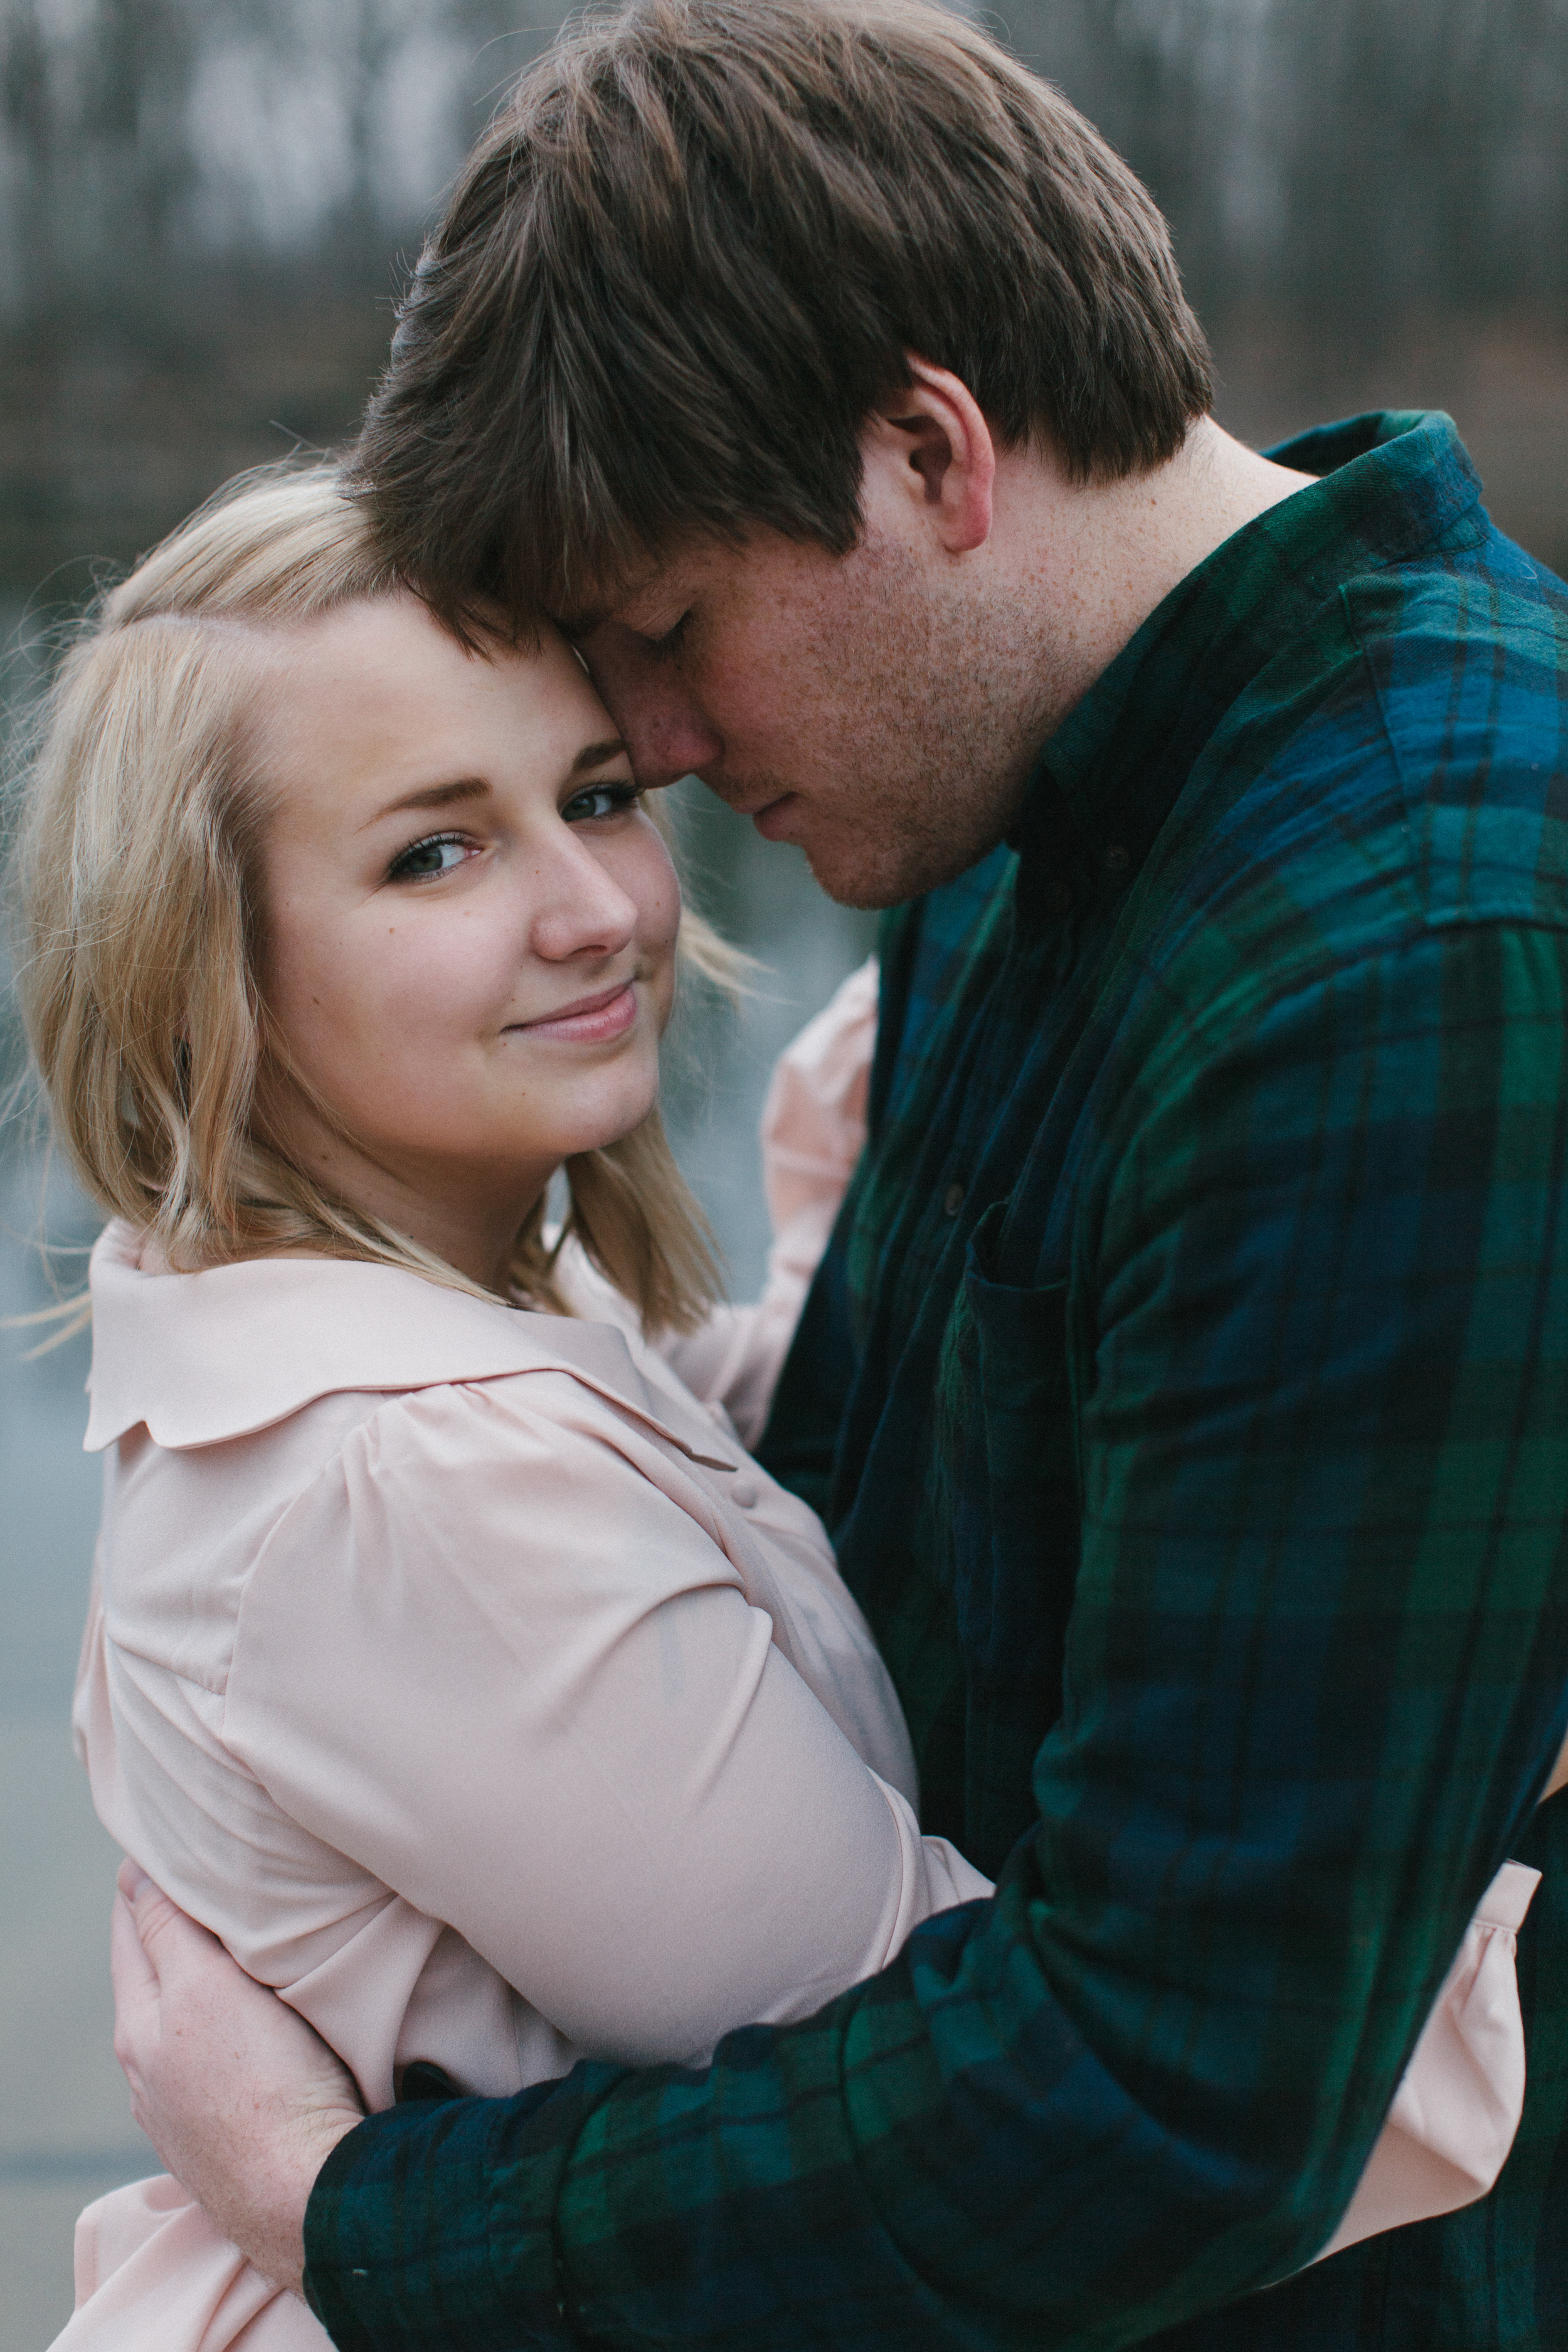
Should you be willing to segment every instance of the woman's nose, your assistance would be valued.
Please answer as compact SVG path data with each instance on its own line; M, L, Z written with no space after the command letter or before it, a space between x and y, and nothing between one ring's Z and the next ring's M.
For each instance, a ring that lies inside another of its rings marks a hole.
M608 622L580 641L579 648L595 685L629 752L634 774L645 788L656 789L717 764L724 747L669 663L647 641L622 624Z
M531 946L546 961L563 961L584 954L614 955L624 950L637 935L638 905L604 867L588 845L571 829L536 869L537 896L530 927Z

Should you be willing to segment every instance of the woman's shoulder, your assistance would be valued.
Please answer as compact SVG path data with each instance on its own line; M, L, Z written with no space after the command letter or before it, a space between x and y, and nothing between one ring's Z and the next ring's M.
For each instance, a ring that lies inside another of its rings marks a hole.
M340 1260L258 1259L187 1276L163 1272L126 1227L110 1227L94 1254L92 1411L87 1443L110 1457L100 1559L107 1621L114 1643L216 1693L224 1689L258 1569L302 1595L373 1554L390 1560L411 1543L453 1548L471 1559L580 1550L592 1526L648 1511L649 1478L684 1495L695 1460L735 1468L739 1455L698 1406L651 1388L624 1330L492 1304L395 1269Z
M401 1268L342 1260L300 1257L256 1258L186 1274L163 1271L141 1235L116 1223L102 1234L92 1259L93 1353L87 1446L97 1452L143 1426L158 1447L173 1453L225 1444L279 1425L332 1396L401 1398L531 1374L561 1376L538 1387L539 1397L585 1391L605 1408L663 1423L672 1401L654 1397L624 1328L533 1311L453 1288ZM711 1441L711 1425L699 1413L701 1428L675 1436Z

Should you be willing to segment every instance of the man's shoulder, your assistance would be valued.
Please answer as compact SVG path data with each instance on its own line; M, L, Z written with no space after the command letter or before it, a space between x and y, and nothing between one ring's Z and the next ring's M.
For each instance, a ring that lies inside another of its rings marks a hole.
M1369 674L1392 744L1402 756L1437 756L1452 768L1512 750L1515 738L1529 739L1532 759L1563 757L1563 704L1568 672L1568 585L1499 530L1478 509L1464 534L1438 543L1418 559L1363 572L1347 583L1341 593L1350 627Z
M1433 562L1358 581L1346 593L1346 604L1389 757L1398 774L1413 871L1426 922L1517 919L1562 924L1568 911L1568 586L1490 525L1472 549Z
M1568 929L1568 587L1480 518L1458 543L1441 544L1420 559L1359 574L1340 588L1334 626L1319 632L1317 681L1300 650L1288 648L1232 710L1220 748L1223 763L1248 769L1247 785L1205 824L1201 805L1213 780L1196 772L1187 840L1173 827L1163 893L1156 885L1158 958L1170 982L1211 999L1223 969L1244 993L1258 998L1440 925L1521 920ZM1247 761L1247 738L1269 735L1267 755Z

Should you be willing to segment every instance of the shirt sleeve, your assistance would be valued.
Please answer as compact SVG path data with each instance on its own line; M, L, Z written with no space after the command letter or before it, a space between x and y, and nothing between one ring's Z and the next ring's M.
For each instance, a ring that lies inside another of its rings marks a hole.
M609 2055L691 2061L744 2021L801 2016L891 1956L917 1920L988 1887L942 1841L921 1838L908 1801L868 1768L783 1654L715 1537L711 1501L670 1445L636 1428L564 1373L542 1372L400 1398L362 1426L270 1538L246 1591L224 1715L225 1741L293 1820L464 1939L570 2040Z
M1568 1442L1568 1244L1562 1205L1568 1115L1568 956L1550 928L1435 929L1314 981L1228 1029L1219 1006L1183 1026L1183 1050L1132 1074L1084 1199L1082 1261L1069 1287L1083 1534L1059 1720L1036 1761L1038 1822L1014 1853L993 1900L927 1923L886 1971L797 2025L731 2037L700 2074L584 2067L549 2095L374 2120L345 2138L320 2178L307 2222L310 2291L339 2345L399 2352L440 2342L440 2313L460 2310L465 2345L700 2342L711 2348L844 2340L898 2350L1131 2344L1307 2263L1343 2210L1472 1908L1534 1802L1563 1729L1568 1609L1561 1570L1562 1465Z

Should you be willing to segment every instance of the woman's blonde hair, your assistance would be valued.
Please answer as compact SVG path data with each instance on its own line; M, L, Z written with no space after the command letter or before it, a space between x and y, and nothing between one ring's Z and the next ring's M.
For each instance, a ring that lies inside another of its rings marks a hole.
M478 1287L440 1259L321 1186L266 1134L263 1076L281 1061L256 978L259 913L254 871L268 795L247 754L245 635L395 593L398 585L331 464L257 471L226 487L106 595L65 657L42 714L16 853L20 1004L59 1143L101 1207L153 1234L171 1266L186 1271L273 1253L309 1251L402 1267L466 1290ZM719 1291L711 1236L673 1160L657 1111L622 1139L566 1160L570 1206L561 1237L547 1244L542 1200L519 1233L510 1269L515 1289L533 1305L563 1310L553 1259L567 1232L653 1328L690 1328ZM742 961L689 912L680 934L684 961L727 985Z

